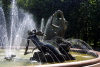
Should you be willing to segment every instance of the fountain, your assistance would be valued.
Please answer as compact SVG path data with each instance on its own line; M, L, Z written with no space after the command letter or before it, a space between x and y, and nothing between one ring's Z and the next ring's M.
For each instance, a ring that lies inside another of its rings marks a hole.
M34 33L32 32L32 36L30 36L26 33L30 30L31 31L36 28L35 21L34 23L33 18L31 14L24 12L25 11L21 9L21 10L17 8L16 1L14 0L12 0L11 17L10 30L10 35L7 34L6 23L4 13L2 8L0 6L0 41L0 45L2 48L2 49L0 48L0 66L3 67L19 67L23 66L25 67L29 66L30 67L34 66L41 67L39 66L46 67L65 67L74 67L85 66L93 64L100 62L100 52L94 51L93 50L88 44L81 40L77 39L65 39L63 38L65 30L67 29L67 21L64 19L63 12L59 10L54 13L48 20L45 30L42 29L46 26L44 26L44 19L42 19L41 28L40 30L46 35L40 40L44 39L46 42L44 41L41 42L36 36L41 35L41 36L44 35L40 32L36 32ZM31 40L30 43L26 40ZM26 39L29 37L31 37L30 39ZM59 36L60 37L55 37L55 36ZM26 52L25 49L25 45L26 47ZM28 46L29 44L29 48L28 50ZM34 34L36 35L33 36L33 34ZM48 41L46 40L50 40L51 41ZM21 12L21 14L18 13ZM32 40L33 43L31 43ZM49 43L46 43L47 41ZM8 35L9 37L6 36ZM61 23L61 27L60 25ZM28 44L27 46L27 42ZM24 52L25 50L25 54ZM43 64L45 65L42 65Z

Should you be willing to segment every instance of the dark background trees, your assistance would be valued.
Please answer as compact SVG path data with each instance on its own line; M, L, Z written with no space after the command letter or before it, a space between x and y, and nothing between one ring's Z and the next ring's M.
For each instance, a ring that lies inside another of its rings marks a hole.
M65 38L79 38L84 40L90 44L94 45L93 46L93 47L98 46L100 46L99 44L100 44L100 17L99 18L100 14L100 1L98 0L17 0L17 1L19 8L22 8L30 12L31 13L35 16L38 23L36 24L40 24L41 19L42 17L46 19L46 20L57 10L62 10L64 13L64 15L66 19L68 22L68 29L66 31ZM9 0L2 0L3 2L3 7L5 11L5 13L9 12L6 10L9 10L9 6L10 2Z

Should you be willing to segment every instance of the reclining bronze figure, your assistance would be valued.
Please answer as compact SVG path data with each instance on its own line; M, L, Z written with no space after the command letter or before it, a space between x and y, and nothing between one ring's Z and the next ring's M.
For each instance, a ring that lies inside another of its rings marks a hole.
M29 31L28 33L29 37L27 39L27 44L24 55L28 54L27 49L28 51L29 43L30 39L35 45L36 47L39 51L34 53L33 55L34 56L29 59L31 60L35 60L39 62L44 62L42 63L47 62L53 63L56 62L63 62L67 60L73 60L72 56L70 55L72 57L66 57L66 55L65 55L58 50L57 49L57 48L50 44L46 44L42 42L38 39L37 35L42 36L43 36L43 33L41 32L36 32L36 30L32 30L34 31Z

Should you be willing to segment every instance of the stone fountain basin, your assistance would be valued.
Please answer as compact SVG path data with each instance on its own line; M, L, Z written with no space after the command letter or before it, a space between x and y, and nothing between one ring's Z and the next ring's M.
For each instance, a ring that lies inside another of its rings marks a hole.
M98 57L93 59L82 61L74 62L64 63L60 63L52 64L44 65L30 66L17 66L20 67L76 67L89 66L90 65L92 67L99 67L100 63L100 52L91 50L88 52L92 52L98 55Z

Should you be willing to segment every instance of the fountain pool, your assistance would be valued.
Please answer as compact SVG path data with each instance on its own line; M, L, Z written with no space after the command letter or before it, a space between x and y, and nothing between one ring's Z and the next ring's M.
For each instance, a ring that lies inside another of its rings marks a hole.
M45 65L49 65L50 63L43 64L39 62L35 61L30 61L29 58L32 57L33 54L31 53L25 56L24 53L25 50L23 49L18 50L15 52L16 56L16 57L11 60L5 60L4 58L5 56L4 49L0 49L0 66L3 67L15 67L19 66L17 67L22 66L35 66L42 65L40 66ZM73 60L62 62L67 64L70 63L83 61L86 60L84 61L88 60L96 58L96 57L86 54L82 54L75 52L70 52L76 59L77 60ZM30 49L29 51L31 52L33 50ZM33 53L36 51L37 51L36 49ZM60 63L55 63L58 64ZM53 64L55 64L54 62Z

